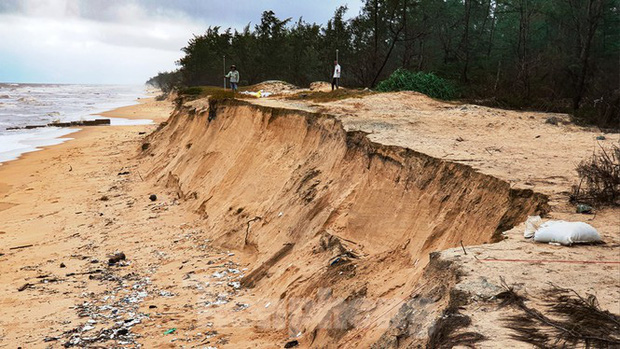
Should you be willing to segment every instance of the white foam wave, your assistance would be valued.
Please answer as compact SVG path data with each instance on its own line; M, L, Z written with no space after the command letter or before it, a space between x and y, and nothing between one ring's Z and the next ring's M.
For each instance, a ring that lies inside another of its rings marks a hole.
M63 136L79 131L79 129L63 129L54 127L38 129L10 131L0 136L0 163L17 159L21 154L41 150L41 147L59 144L71 139Z

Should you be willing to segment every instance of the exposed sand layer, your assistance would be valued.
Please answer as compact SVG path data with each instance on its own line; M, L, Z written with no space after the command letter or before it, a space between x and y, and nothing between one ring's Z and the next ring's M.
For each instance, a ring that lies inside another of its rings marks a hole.
M574 179L573 165L591 152L582 149L596 133L573 126L546 126L543 114L523 114L478 107L444 104L413 93L385 94L318 105L270 99L253 100L276 109L239 102L211 105L204 99L184 104L165 124L87 129L78 133L75 140L0 166L0 308L0 347L110 346L115 345L154 347L279 347L295 339L304 347L401 347L426 344L448 306L456 305L473 320L467 331L476 331L490 339L476 344L481 347L521 346L500 323L507 310L498 310L492 296L500 291L500 276L536 296L550 283L597 295L602 307L620 313L620 264L564 264L545 262L498 262L490 259L619 261L620 210L607 208L594 216L574 215L563 194ZM607 245L562 247L525 242L521 234L526 215L548 211L547 196L551 197L552 217L588 221L602 233ZM105 116L163 119L171 110L169 103L151 101L111 112ZM127 259L108 265L109 255L122 251ZM427 267L429 252L462 245L434 255ZM509 238L499 243L483 245L503 235ZM326 110L335 118L307 111ZM543 142L532 146L530 137Z

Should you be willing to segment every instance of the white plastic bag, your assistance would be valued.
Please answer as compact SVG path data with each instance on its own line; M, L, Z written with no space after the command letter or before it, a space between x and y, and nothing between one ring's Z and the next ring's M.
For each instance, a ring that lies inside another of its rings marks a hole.
M534 235L534 240L537 242L557 243L568 246L577 243L587 243L602 242L601 238L597 230L587 223L581 222L550 221L541 225Z
M540 216L529 216L525 224L525 228L524 237L526 238L530 238L534 237L535 233L543 223L542 224L542 220Z

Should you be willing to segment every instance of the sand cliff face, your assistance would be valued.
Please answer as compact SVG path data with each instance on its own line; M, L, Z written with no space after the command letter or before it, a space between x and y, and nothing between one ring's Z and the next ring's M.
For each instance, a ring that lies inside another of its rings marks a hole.
M372 143L363 132L346 132L338 119L326 115L256 106L242 101L218 101L197 100L178 107L166 124L146 139L142 154L148 178L176 193L186 206L203 217L204 230L217 245L241 253L251 266L242 281L242 286L253 289L255 297L275 301L267 308L254 310L245 314L259 331L280 331L292 336L301 333L306 344L316 346L375 342L387 329L389 320L414 293L429 282L429 275L422 276L430 252L462 245L482 244L500 239L502 232L525 220L527 215L546 213L547 197L529 190L511 189L507 182L479 173L467 166L440 160L409 149ZM451 278L435 275L431 288L449 286ZM444 291L435 290L428 303L439 309Z

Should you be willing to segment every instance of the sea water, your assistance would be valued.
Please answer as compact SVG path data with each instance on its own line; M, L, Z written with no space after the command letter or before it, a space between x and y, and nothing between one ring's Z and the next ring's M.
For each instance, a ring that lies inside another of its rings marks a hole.
M137 98L146 97L145 86L87 85L49 84L22 84L0 83L0 163L18 158L21 154L41 149L40 147L58 144L70 139L65 136L79 130L74 128L47 127L43 128L12 130L6 130L12 127L23 127L29 125L43 125L57 121L63 122L70 121L92 120L98 118L95 114L122 106L137 104ZM111 118L111 125L126 125L147 124L153 122L148 119L148 115L144 115L144 119L132 120L117 118Z

